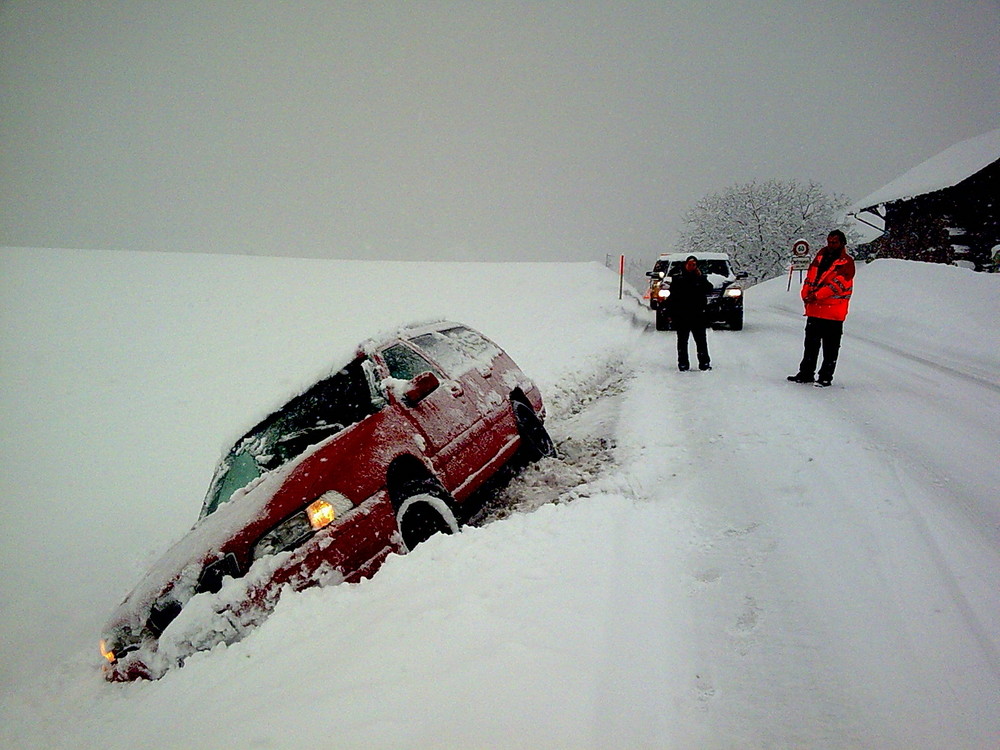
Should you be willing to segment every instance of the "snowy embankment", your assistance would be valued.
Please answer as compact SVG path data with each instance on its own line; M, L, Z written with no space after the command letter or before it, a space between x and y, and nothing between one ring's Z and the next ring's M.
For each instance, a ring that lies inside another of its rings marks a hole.
M631 298L618 302L615 276L595 264L394 264L205 256L5 250L0 254L4 391L0 397L3 505L0 746L21 748L378 747L980 748L997 746L1000 730L1000 471L995 455L1000 436L1000 276L888 260L861 267L835 387L823 390L786 383L801 353L802 321L797 295L777 279L748 292L746 330L712 332L713 372L680 374L674 365L674 334L652 331L652 316ZM244 641L197 656L155 684L107 685L100 679L96 641L103 620L141 573L193 521L218 454L260 411L323 370L330 355L379 330L433 316L462 320L494 337L541 386L564 460L542 462L514 481L474 528L433 539L406 557L392 557L371 581L287 596L268 621Z

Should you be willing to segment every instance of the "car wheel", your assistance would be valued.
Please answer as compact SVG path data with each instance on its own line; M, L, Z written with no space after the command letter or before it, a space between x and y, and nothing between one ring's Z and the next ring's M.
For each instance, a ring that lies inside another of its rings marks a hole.
M656 331L666 331L670 330L670 318L666 311L661 308L656 311Z
M399 530L407 550L411 550L437 533L451 534L458 532L458 524L452 511L444 500L432 494L425 493L410 496L401 504L396 516Z
M739 310L738 312L734 313L730 320L730 326L731 330L743 330L743 311Z
M530 462L536 461L544 457L555 457L557 453L555 446L543 424L530 405L518 400L512 400L512 406L521 442L521 454Z

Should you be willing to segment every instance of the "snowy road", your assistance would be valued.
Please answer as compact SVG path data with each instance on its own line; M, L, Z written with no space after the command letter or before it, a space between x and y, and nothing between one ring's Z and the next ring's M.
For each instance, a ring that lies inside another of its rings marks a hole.
M618 387L581 389L596 415L571 426L557 414L551 430L565 447L586 441L590 433L613 432L618 480L637 503L633 514L610 525L608 544L617 574L598 598L607 612L601 649L610 655L599 679L599 695L615 695L612 710L595 711L595 747L625 739L625 746L656 746L658 736L682 738L681 747L990 747L1000 744L1000 654L996 621L1000 608L1000 507L992 490L1000 481L994 453L998 438L997 379L982 375L979 363L918 354L848 328L836 385L824 390L787 383L801 353L802 323L794 301L775 296L742 332L716 331L709 335L715 366L711 373L676 372L673 333L656 333L651 319L619 367ZM557 472L563 493L574 484L571 470L551 467L517 491L529 505ZM687 707L664 720L663 706Z
M715 366L711 373L678 373L674 367L673 336L647 332L631 363L637 375L624 408L619 444L643 476L644 496L672 511L661 522L690 528L691 539L682 552L695 631L676 636L700 642L698 674L691 688L707 715L696 722L706 733L694 737L708 747L723 737L734 746L918 747L991 746L1000 743L1000 661L996 622L1000 609L1000 512L994 489L1000 482L995 453L998 435L997 382L969 374L974 364L919 357L869 338L846 337L836 384L829 390L789 384L783 376L794 372L801 349L801 326L789 325L789 304L782 303L758 310L744 333L716 332L709 337Z

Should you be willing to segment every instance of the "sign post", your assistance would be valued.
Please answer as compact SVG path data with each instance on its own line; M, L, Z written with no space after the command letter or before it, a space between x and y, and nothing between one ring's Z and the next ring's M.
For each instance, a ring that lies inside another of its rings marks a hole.
M809 243L803 239L799 239L794 242L792 248L792 256L789 268L788 283L786 291L790 291L791 279L793 271L798 270L800 275L799 280L801 284L802 278L802 272L808 269L811 262Z

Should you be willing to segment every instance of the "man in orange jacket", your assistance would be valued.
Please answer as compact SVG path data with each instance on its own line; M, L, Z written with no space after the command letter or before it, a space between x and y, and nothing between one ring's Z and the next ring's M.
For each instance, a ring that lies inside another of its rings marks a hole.
M833 230L828 236L826 246L819 252L810 265L801 292L807 319L805 330L804 353L797 374L788 377L789 381L800 383L813 383L820 349L823 353L823 361L815 380L815 385L819 387L831 386L843 331L843 323L848 313L850 299L852 295L855 272L854 259L846 252L846 237L841 230Z

